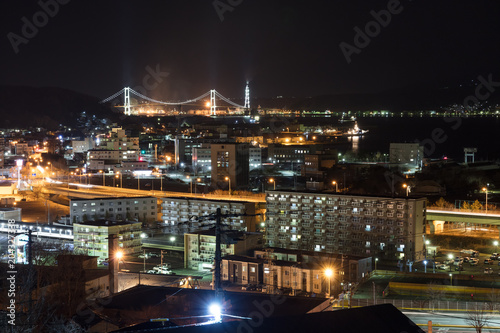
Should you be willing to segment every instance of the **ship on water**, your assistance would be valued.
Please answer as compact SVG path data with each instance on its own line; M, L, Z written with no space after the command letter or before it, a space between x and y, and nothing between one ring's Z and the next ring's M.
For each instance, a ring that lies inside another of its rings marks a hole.
M348 137L355 136L361 136L369 132L369 130L363 130L358 127L357 122L355 122L354 127L350 129L346 130L348 131L342 134L345 136L350 136Z

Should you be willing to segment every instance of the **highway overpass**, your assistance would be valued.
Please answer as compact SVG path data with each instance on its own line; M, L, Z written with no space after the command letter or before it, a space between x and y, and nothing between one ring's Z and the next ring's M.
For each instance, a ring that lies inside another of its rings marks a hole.
M474 212L456 209L437 209L433 208L431 209L427 209L426 216L427 221L429 222L431 234L437 232L443 231L443 227L446 222L451 223L464 225L485 225L489 227L495 226L500 229L500 213L496 211L492 212Z

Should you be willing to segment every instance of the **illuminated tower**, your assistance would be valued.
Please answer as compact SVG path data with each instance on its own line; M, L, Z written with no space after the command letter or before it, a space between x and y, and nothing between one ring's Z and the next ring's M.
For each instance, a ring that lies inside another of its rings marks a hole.
M245 90L245 99L244 108L246 109L250 109L250 96L249 87L249 83L247 82Z
M216 110L215 93L216 93L215 89L211 90L210 91L210 96L211 112L211 116L215 116L216 114Z
M131 114L130 103L130 89L129 87L125 87L124 90L124 105L125 109L124 111L125 115L129 115Z

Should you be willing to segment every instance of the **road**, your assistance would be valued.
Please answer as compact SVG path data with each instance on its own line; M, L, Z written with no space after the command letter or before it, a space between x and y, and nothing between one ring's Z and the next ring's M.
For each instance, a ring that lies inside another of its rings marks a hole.
M171 197L181 197L198 198L222 200L242 201L259 202L265 202L265 198L261 197L239 196L223 196L196 194L186 193L182 192L162 191L139 190L133 189L103 186L93 185L85 186L80 189L68 189L66 184L52 184L52 186L45 186L44 191L53 193L67 195L76 197L92 195L101 197L118 196L154 196L158 198ZM78 184L72 184L73 186L77 186Z
M441 313L419 312L409 312L402 312L411 319L415 323L419 325L423 330L427 332L427 324L430 319L433 324L433 333L440 332L438 333L451 332L473 332L477 331L466 321L467 313ZM500 315L496 314L487 314L486 317L487 322L485 327L483 329L484 332L500 332Z

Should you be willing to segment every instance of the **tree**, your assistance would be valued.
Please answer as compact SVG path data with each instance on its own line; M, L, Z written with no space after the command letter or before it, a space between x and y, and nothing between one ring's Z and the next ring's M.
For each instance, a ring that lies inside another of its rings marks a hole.
M448 202L442 197L436 201L434 205L435 207L442 208L453 208L453 204L452 204Z
M435 302L439 301L443 296L443 291L438 285L434 284L432 282L428 284L427 290L427 294L429 302L429 307L430 305L433 309L435 306Z
M481 210L483 209L483 205L477 200L469 207L474 211L475 210Z
M477 333L481 333L484 326L486 326L490 318L484 305L478 304L480 303L475 303L474 308L471 310L467 312L465 320L468 324L475 328L475 329Z
M466 201L464 201L462 207L461 206L462 210L466 210L467 211L471 209L470 207L472 206Z

